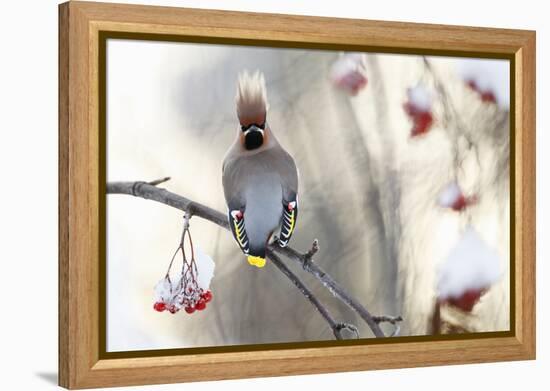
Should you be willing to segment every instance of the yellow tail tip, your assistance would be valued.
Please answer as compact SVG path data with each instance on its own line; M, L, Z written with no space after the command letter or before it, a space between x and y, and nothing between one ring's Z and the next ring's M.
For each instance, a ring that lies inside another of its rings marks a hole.
M249 264L255 266L259 268L263 268L265 266L266 262L265 258L264 258L257 256L248 256L247 259Z

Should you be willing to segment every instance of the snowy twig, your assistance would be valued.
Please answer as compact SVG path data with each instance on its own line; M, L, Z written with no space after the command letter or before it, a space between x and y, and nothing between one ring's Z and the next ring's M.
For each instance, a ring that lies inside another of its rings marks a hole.
M444 111L443 115L447 126L449 126L452 122L455 126L456 136L462 135L466 140L470 148L473 144L473 141L466 130L466 126L462 122L457 110L453 104L450 95L445 86L445 83L440 79L430 61L425 57L423 57L423 62L426 69L432 78L434 84L439 96L439 100L441 101Z
M390 316L373 316L374 321L378 323L387 322L395 325L397 322L401 322L403 320L401 316L392 317Z
M382 317L373 317L367 309L360 303L351 297L349 293L341 286L328 274L320 267L315 262L310 255L311 249L307 254L302 254L288 246L283 248L272 244L271 248L277 252L284 255L288 258L293 260L302 265L304 269L312 274L336 297L352 309L358 313L371 329L376 337L383 337L385 336L379 326L380 321L375 320Z
M141 180L136 182L109 182L107 185L107 193L112 194L125 194L156 201L186 212L193 216L197 216L210 221L224 228L228 229L229 227L226 216L215 210L199 203L197 203L186 198L150 184Z
M466 125L464 125L459 114L450 97L451 95L447 90L444 82L440 79L430 61L425 57L423 57L423 61L425 68L432 78L434 84L443 107L443 112L446 128L452 128L454 127L452 137L453 144L454 162L456 167L459 167L461 163L460 161L459 140L460 136L464 137L467 144L467 150L471 150L473 147L478 166L481 167L479 153L477 146L467 129ZM457 174L455 171L455 178Z
M166 177L159 179L148 182L147 183L151 185L156 186L165 182L169 181L172 178L170 177Z
M225 215L213 209L194 201L155 186L151 183L159 183L155 181L150 183L139 181L137 182L107 182L107 194L125 194L156 201L186 212L190 215L197 216L210 221L224 228L229 229L228 221ZM315 263L312 257L318 250L318 243L314 242L312 247L307 253L302 254L288 246L283 248L273 243L268 248L268 256L273 261L274 252L281 254L303 266L303 268L314 276L339 299L360 315L370 328L377 338L386 337L378 325L383 317L373 317L367 309L355 299L329 275ZM352 330L354 326L342 324L336 324L340 330L344 328ZM397 317L392 324L399 321L401 317Z
M314 239L314 240L310 249L307 253L304 254L304 266L308 266L307 265L311 260L314 254L315 255L319 250L319 244L318 239Z
M393 325L394 326L394 330L390 336L390 337L394 337L399 335L400 331L400 326L399 322L403 320L401 316L394 317L388 316L376 316L372 318L378 323L387 322Z
M355 333L358 339L359 335L357 329L354 325L343 323L337 323L327 310L304 284L283 262L272 250L268 250L267 255L274 265L285 275L289 278L289 279L311 303L318 311L327 322L331 328L336 338L340 340L345 338L341 335L341 330L347 329Z

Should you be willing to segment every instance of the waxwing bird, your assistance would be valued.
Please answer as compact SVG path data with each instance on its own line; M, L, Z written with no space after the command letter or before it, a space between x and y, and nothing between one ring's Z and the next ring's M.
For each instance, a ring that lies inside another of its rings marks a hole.
M222 179L225 198L229 210L228 214L229 224L234 237L250 264L261 268L265 265L266 247L275 230L280 229L278 244L284 247L288 244L294 230L298 213L297 193L298 189L298 173L294 160L279 143L267 121L268 108L264 75L257 70L253 75L245 71L239 76L236 97L236 108L239 124L235 140L227 152L223 162Z

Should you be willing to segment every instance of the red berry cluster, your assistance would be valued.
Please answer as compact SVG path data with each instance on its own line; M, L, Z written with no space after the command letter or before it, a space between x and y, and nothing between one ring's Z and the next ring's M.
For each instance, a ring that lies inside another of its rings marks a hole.
M432 112L421 109L412 103L407 101L404 105L404 109L405 111L413 121L413 127L411 131L411 137L415 137L427 133L431 127L433 123L433 117Z
M188 288L187 295L179 301L180 306L173 304L168 304L163 301L159 301L155 302L153 307L155 311L162 312L166 310L173 314L174 314L184 307L185 313L191 314L197 310L200 311L204 310L206 308L206 304L210 302L213 298L213 293L209 290L204 291L200 287L196 293L192 288Z
M206 308L206 304L210 302L212 300L213 296L211 291L210 290L204 291L203 292L201 288L201 293L199 294L199 298L196 302L192 303L191 301L186 302L184 308L185 312L189 314L191 314L197 310L200 311L204 310Z
M496 103L496 97L493 92L493 91L486 89L481 89L478 85L475 80L468 80L467 83L468 87L469 87L478 94L482 102L491 103Z

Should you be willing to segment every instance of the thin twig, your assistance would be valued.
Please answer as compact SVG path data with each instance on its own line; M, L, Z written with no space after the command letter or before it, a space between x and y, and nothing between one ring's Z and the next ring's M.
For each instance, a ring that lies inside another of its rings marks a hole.
M387 322L393 325L394 326L394 330L390 335L390 337L394 337L399 335L401 329L400 326L399 322L403 320L401 316L391 317L393 316L374 316L373 318L378 324L383 322Z
M318 311L327 322L331 328L336 338L340 340L344 339L340 331L345 328L356 333L358 339L359 335L357 329L354 325L350 325L345 323L337 323L334 318L330 315L329 311L324 307L314 295L305 285L283 262L272 250L267 250L267 256L272 262L283 274L287 276L290 280L311 303Z
M304 265L307 265L312 258L319 250L319 244L318 239L314 239L314 240L310 249L307 253L304 254Z
M170 177L165 177L160 179L159 179L148 182L148 184L149 184L153 186L158 186L158 185L168 181L172 178Z
M288 246L283 248L271 243L270 248L275 251L300 264L307 271L315 276L332 294L359 314L359 315L368 325L376 337L383 337L385 336L378 324L368 310L360 303L351 297L351 295L320 267L315 262L311 257L305 257L309 253L302 254Z
M107 194L125 194L156 201L210 221L226 229L229 229L228 221L225 215L213 209L199 203L150 184L146 182L109 182L107 185ZM306 254L302 254L288 246L283 248L275 244L269 244L268 251L271 255L275 252L283 255L301 265L307 271L315 277L331 292L339 299L360 315L370 328L377 338L385 337L377 322L366 308L354 298L328 274L316 264L312 257L318 249L318 243L314 245ZM341 325L338 327L352 329ZM317 250L313 249L317 246Z
M395 323L400 322L403 320L401 316L391 317L393 316L373 316L373 320L378 323L387 322L393 324L397 324Z
M481 166L479 151L477 145L472 137L471 133L467 131L467 127L463 122L455 106L452 102L451 95L447 90L443 82L438 75L430 61L424 56L423 59L424 66L432 78L433 82L438 94L443 107L443 114L446 124L446 128L453 128L453 143L454 163L457 168L461 167L459 139L462 135L467 144L467 149L470 150L473 148L477 164L480 170ZM455 178L457 175L455 171Z

